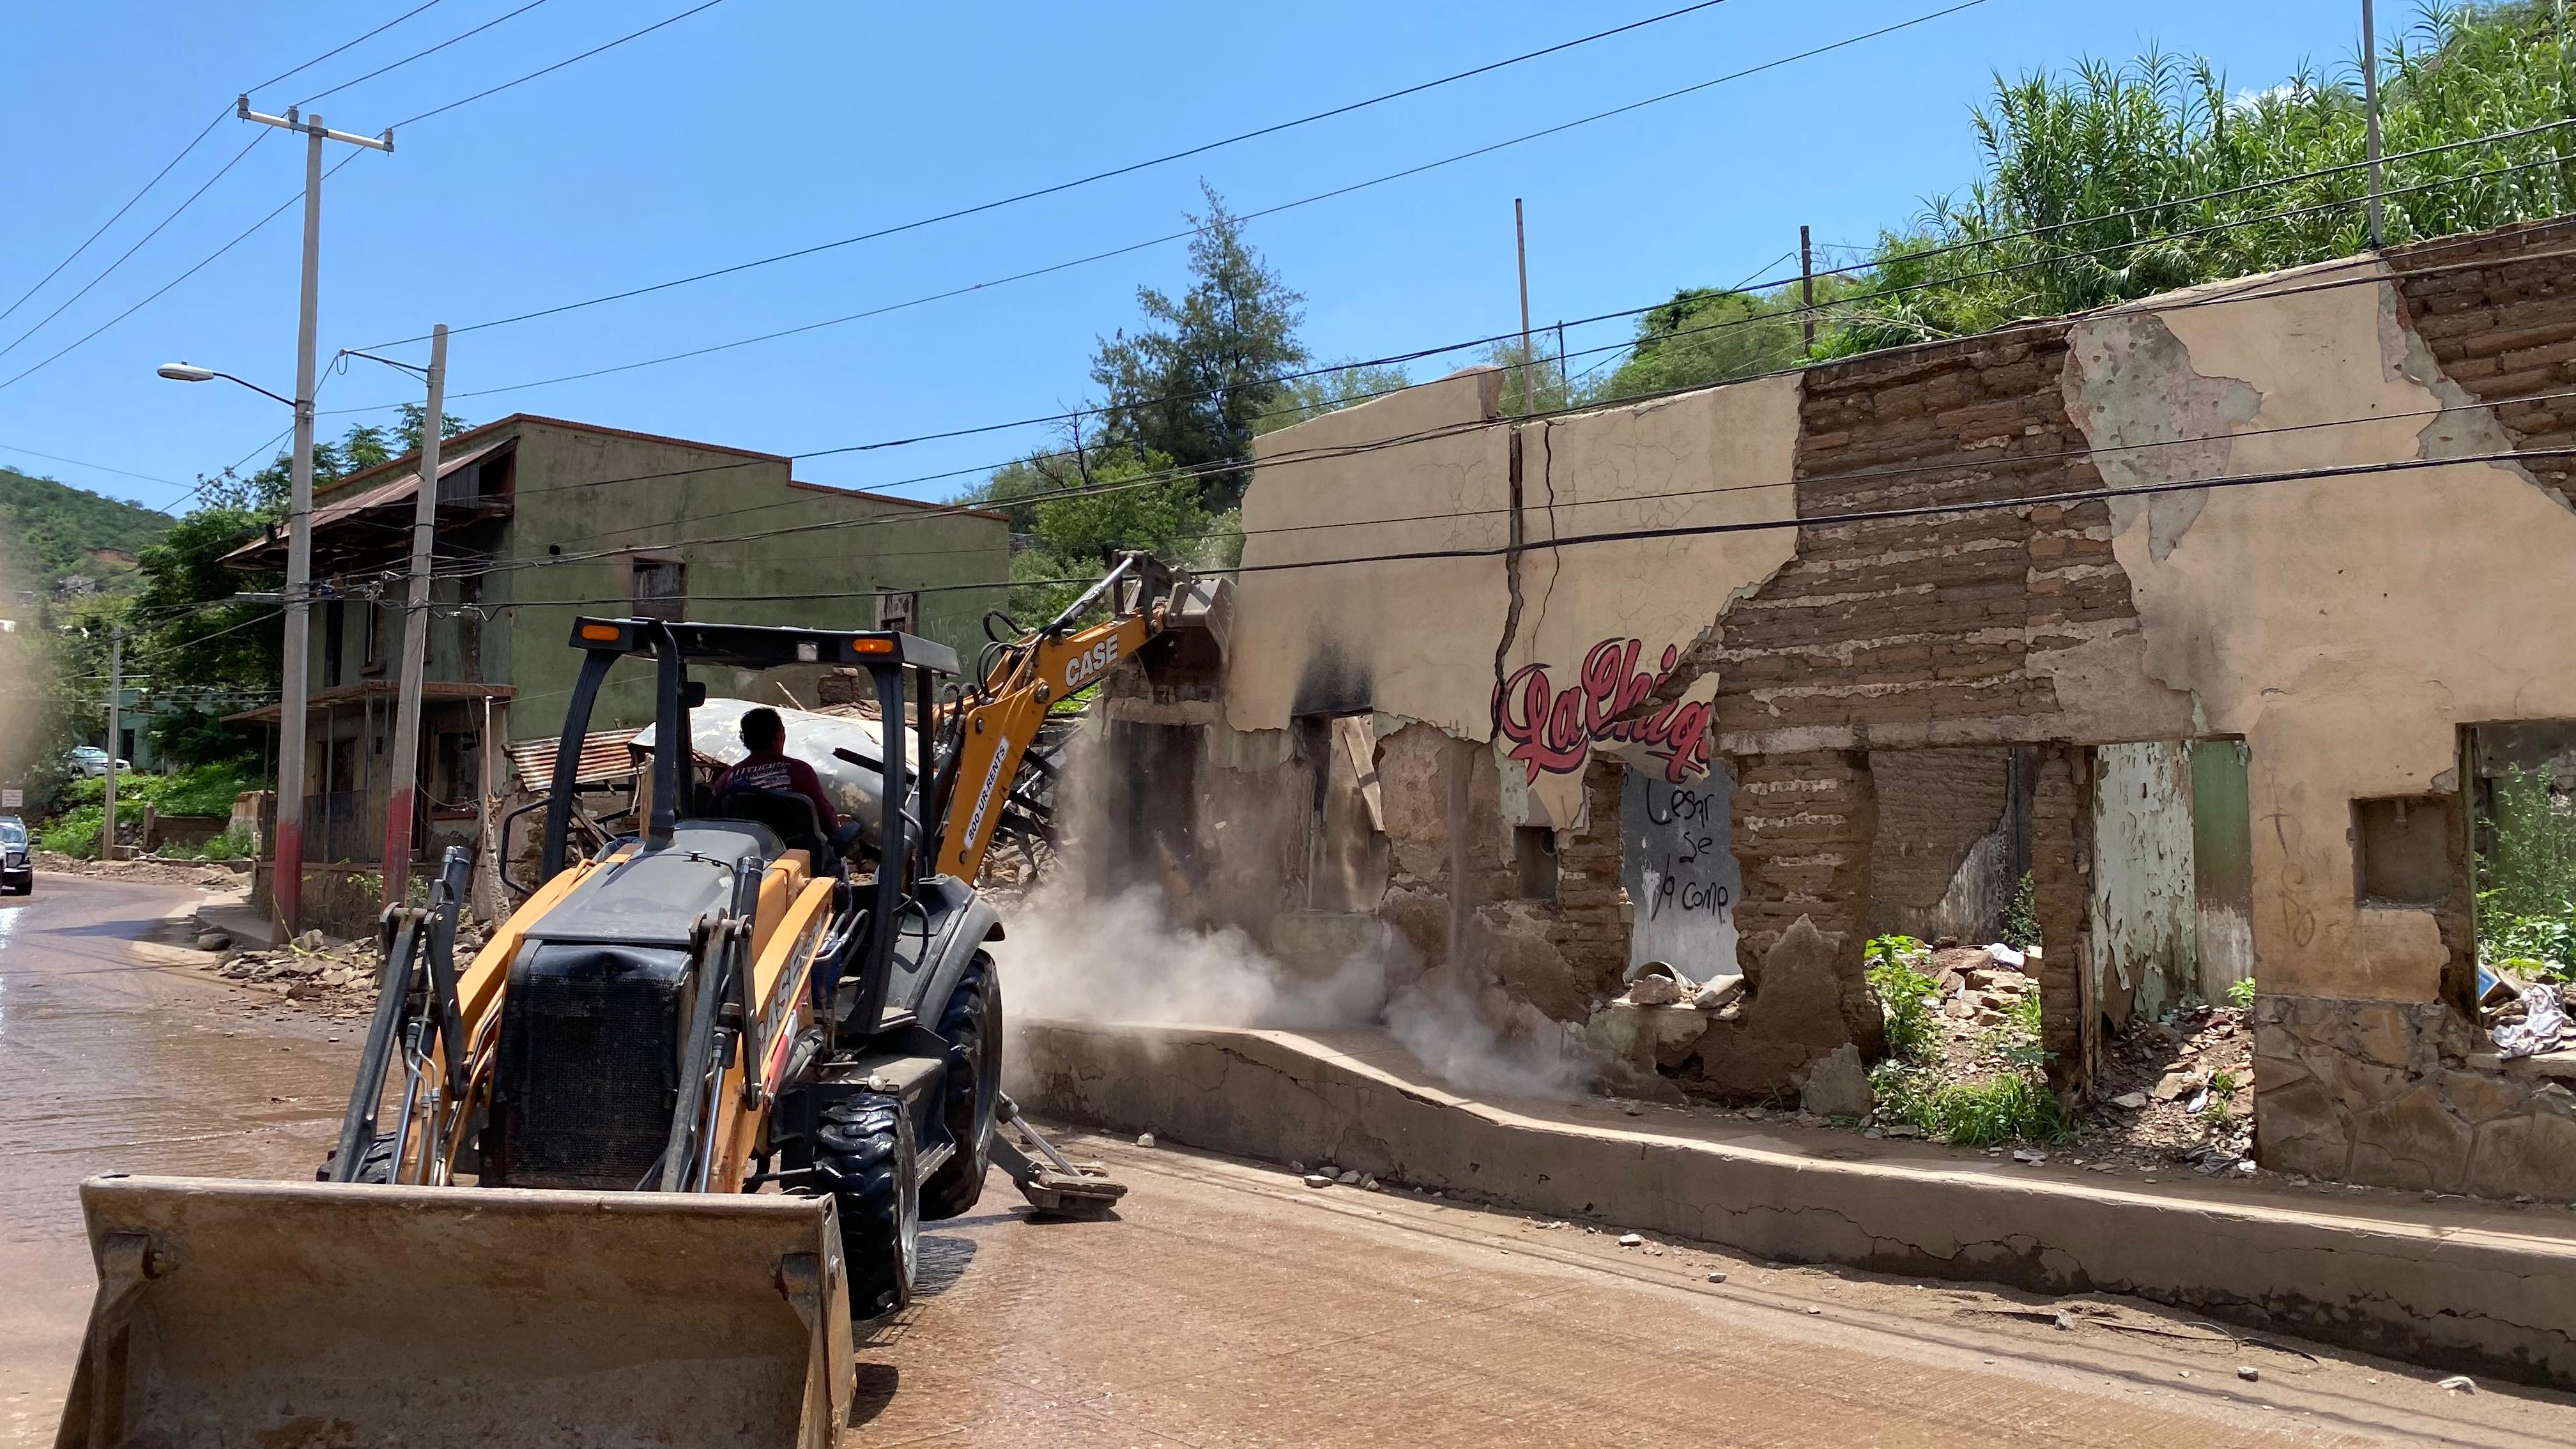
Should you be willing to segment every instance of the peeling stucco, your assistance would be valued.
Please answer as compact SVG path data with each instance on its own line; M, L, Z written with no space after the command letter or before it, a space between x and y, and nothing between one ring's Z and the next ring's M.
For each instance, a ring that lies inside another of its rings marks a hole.
M2188 528L2160 533L2151 510L2132 510L2114 532L2113 552L2132 585L2148 672L2194 699L2202 731L2246 737L2257 893L2252 928L2260 978L2269 992L2423 1002L2436 996L2447 955L2431 911L2363 905L2356 899L2352 801L2439 792L2456 764L2456 725L2467 720L2576 716L2576 635L2511 624L2576 609L2576 514L2514 465L2473 463L2394 474L2348 476L2213 490ZM2442 379L2405 324L2382 263L2364 258L2228 286L2229 306L2197 305L2205 294L2181 294L2076 323L2081 370L2066 382L2071 414L2103 446L2126 439L2140 399L2202 397L2212 379L2232 379L2261 398L2250 418L2231 408L2225 471L2239 476L2458 454L2503 445L2502 430ZM2205 449L2145 448L2102 470L2125 487L2208 476ZM2180 348L2122 344L2144 334L2139 314L2153 314Z

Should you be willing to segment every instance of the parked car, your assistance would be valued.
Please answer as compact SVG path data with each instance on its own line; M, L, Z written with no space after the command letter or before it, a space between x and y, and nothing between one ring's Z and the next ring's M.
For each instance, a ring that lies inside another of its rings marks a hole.
M104 777L109 771L109 755L99 747L85 745L76 747L70 753L71 766L84 778ZM120 773L132 771L133 767L129 761L118 759L114 761L114 769Z
M30 852L30 838L24 823L16 816L0 816L0 893L32 894L33 870Z

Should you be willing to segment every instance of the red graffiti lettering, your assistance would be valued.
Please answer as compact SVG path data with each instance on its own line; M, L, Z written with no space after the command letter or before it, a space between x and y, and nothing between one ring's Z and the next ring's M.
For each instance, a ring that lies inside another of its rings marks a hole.
M1575 683L1557 691L1543 662L1525 665L1497 687L1494 703L1496 727L1513 746L1508 756L1524 764L1530 784L1544 774L1580 771L1594 743L1639 744L1665 763L1666 779L1678 784L1706 771L1709 755L1710 705L1670 701L1641 716L1634 713L1671 674L1679 658L1678 646L1666 645L1653 672L1639 669L1642 640L1613 638L1600 641L1585 654Z

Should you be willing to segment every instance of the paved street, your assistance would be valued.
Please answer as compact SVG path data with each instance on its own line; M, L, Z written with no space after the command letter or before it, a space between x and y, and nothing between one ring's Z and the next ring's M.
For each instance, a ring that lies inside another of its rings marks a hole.
M976 1216L926 1227L923 1296L862 1341L856 1446L1415 1445L1876 1445L2563 1444L2576 1439L2571 1400L2489 1384L2472 1396L2437 1389L2437 1374L2298 1345L2236 1343L2184 1316L2116 1302L2073 1304L2075 1328L2055 1328L2053 1306L1996 1294L1787 1267L1664 1244L1622 1248L1605 1232L1386 1193L1308 1189L1278 1170L1164 1148L1085 1142L1133 1186L1120 1221L1033 1225L998 1180ZM0 906L0 1283L0 1446L49 1444L89 1290L73 1189L84 1174L118 1170L301 1177L325 1148L352 1045L325 1023L277 1020L250 993L193 975L146 938L188 891L46 876L32 899Z

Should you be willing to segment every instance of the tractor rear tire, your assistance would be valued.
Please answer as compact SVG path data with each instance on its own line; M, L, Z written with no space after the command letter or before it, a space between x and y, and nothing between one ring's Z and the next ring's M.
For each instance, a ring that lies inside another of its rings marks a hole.
M922 1217L932 1220L954 1218L968 1212L978 1203L990 1165L1001 1060L1002 1012L997 974L989 954L978 951L944 1007L936 1032L951 1048L951 1063L943 1086L942 1119L956 1153L922 1186Z
M844 1247L852 1317L863 1321L895 1312L909 1304L916 1271L920 1204L913 1126L899 1096L862 1092L824 1109L814 1145L816 1165L833 1190Z

